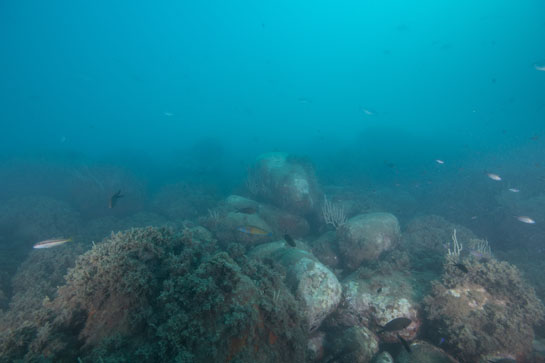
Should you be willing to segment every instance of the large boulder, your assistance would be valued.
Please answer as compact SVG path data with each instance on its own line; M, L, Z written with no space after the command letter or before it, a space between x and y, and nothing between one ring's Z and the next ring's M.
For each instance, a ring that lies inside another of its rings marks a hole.
M280 208L285 209L295 214L304 215L314 212L321 198L321 194L317 183L313 166L308 160L284 153L278 152L273 152L260 155L257 160L254 166L250 171L247 184L249 191L257 197L264 199Z
M238 242L246 246L252 246L271 241L273 238L272 228L257 214L251 214L233 211L218 216L212 229L215 233L220 243L224 244L234 242ZM261 232L259 233L247 233L241 230L241 228L254 227Z
M310 229L308 221L303 217L299 215L287 212L269 205L261 205L259 213L262 218L267 222L278 235L288 234L294 238L302 237L308 234Z
M316 259L310 252L298 248L288 247L283 241L279 241L258 246L251 251L250 255L259 258L270 258L283 266L286 270L286 283L293 293L300 301L311 332L315 331L326 317L336 309L341 299L341 286L335 275L325 266Z
M376 336L368 329L364 327L355 327L357 326L347 328L339 332L337 331L331 334L328 334L327 339L328 362L332 361L342 363L365 363L370 362L379 349L379 342Z
M287 233L294 238L302 237L308 233L310 228L308 222L304 217L281 210L273 206L265 204L261 204L251 199L236 195L230 195L215 208L210 210L207 217L201 219L202 224L215 233L220 242L230 243L231 242L239 242L247 246L253 246L261 243L268 242ZM256 227L266 233L242 233L239 227L250 227Z
M444 337L445 341L441 347L463 361L477 362L481 357L498 356L516 356L519 361L526 361L531 352L534 335L533 326L538 324L544 316L545 311L542 303L536 296L533 288L525 282L515 266L490 258L485 261L470 257L462 260L467 272L463 272L451 264L444 264L444 273L440 282L436 281L433 285L431 294L424 299L429 332L434 335Z
M355 273L342 282L343 289L342 302L336 312L332 314L328 322L331 327L365 326L377 332L392 319L403 317L408 318L412 321L410 325L401 330L393 332L383 332L379 334L381 341L393 343L398 342L397 334L409 341L415 338L421 325L421 320L418 314L418 308L413 299L414 293L410 280L400 272L385 275L377 274L361 278Z
M339 267L339 263L340 261L337 250L337 239L335 231L328 231L312 242L312 252L319 260L330 268L335 269Z
M411 352L404 350L396 357L396 361L400 363L458 363L458 361L439 348L434 346L427 342L423 341L416 341L410 344ZM487 360L484 362L500 362L500 360Z
M339 250L346 268L350 270L355 270L365 261L369 261L376 260L382 252L391 249L400 237L400 228L399 223L396 217L389 213L369 213L358 215L350 219L337 230Z

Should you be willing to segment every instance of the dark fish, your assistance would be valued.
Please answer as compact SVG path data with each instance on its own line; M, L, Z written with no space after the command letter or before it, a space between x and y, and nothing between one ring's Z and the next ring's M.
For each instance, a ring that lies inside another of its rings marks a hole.
M283 237L287 244L291 246L292 247L296 247L296 243L294 239L288 234L285 234Z
M411 349L409 343L403 338L398 334L397 335L396 333L397 337L403 345L407 351L407 352L411 353Z
M388 161L384 161L384 164L388 167L393 169L394 167L395 169L395 164L393 163Z
M110 197L109 203L109 207L110 209L114 207L116 204L118 199L123 197L122 193L121 195L121 190L120 190L114 194Z
M461 263L457 263L453 265L462 271L462 272L466 273L470 272L469 271L466 266Z
M379 287L376 292L378 294L380 294L382 291L382 287Z
M253 207L246 207L238 210L238 212L245 214L254 214L258 211Z
M487 361L490 363L516 363L516 360L511 358L499 358L501 359L489 360Z
M379 334L383 332L388 332L401 330L405 328L412 323L412 320L408 318L404 317L400 317L394 319L390 321L385 325L381 327L382 329L377 333Z

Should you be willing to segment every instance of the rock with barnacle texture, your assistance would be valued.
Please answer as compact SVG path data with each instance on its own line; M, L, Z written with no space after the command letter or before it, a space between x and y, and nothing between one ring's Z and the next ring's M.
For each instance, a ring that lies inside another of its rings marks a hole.
M273 260L282 265L286 270L286 284L297 297L301 303L301 307L307 320L311 332L315 331L326 317L336 309L341 299L341 286L333 272L315 258L310 252L297 248L289 247L282 241L267 243L256 247L251 251L250 255L258 258L268 258Z
M391 249L400 238L400 228L399 223L396 217L389 213L369 213L358 215L350 219L343 225L337 229L338 244L340 253L346 268L350 270L355 270L365 261L369 261L376 260L382 252Z
M411 323L406 327L398 331L384 332L378 334L381 341L392 343L398 342L397 333L408 341L413 340L417 334L421 324L421 320L418 314L418 308L413 299L414 293L411 282L404 273L396 272L383 275L375 273L369 276L361 276L357 271L342 282L343 294L342 301L338 309L328 319L328 326L333 327L365 326L377 332L389 322L396 318L404 317L410 319Z

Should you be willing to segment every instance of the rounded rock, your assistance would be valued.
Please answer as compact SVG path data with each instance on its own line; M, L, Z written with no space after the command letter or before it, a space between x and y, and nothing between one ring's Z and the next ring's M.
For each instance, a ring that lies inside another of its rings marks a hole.
M260 155L257 160L248 177L248 187L251 193L270 202L278 207L300 215L305 215L314 211L316 204L320 199L320 193L313 166L306 159L280 152L273 152Z
M343 289L342 303L335 313L329 318L328 324L334 327L345 326L364 326L379 331L381 326L396 318L405 317L412 321L410 325L401 330L392 332L382 332L379 336L382 342L398 343L397 333L409 342L415 338L421 325L421 320L419 316L417 307L411 298L414 294L410 281L400 272L386 275L376 275L367 279L360 279L356 276L350 276L342 283Z
M365 261L369 261L376 260L382 252L391 249L400 237L400 228L399 223L396 217L389 213L371 213L367 214L360 214L350 219L337 230L339 250L345 265L350 270L355 270Z
M328 335L328 340L327 344L328 350L328 361L333 361L341 363L365 363L370 362L373 357L379 350L379 342L377 337L368 329L364 327L350 327L336 333Z
M336 309L341 299L342 288L334 273L321 263L309 252L298 248L286 247L285 243L279 241L258 246L250 252L250 255L259 258L270 258L285 267L287 272L286 279L286 284L302 304L302 309L307 320L310 332L316 331L325 318Z

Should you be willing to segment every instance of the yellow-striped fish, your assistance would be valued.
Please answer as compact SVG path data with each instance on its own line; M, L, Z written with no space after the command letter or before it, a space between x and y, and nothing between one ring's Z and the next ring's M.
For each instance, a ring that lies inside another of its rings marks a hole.
M39 242L34 245L33 248L37 249L41 249L55 247L63 244L72 241L72 238L58 238L56 239L50 239Z
M243 233L254 235L269 236L273 234L260 228L253 226L239 226L241 227L237 227L237 230Z

